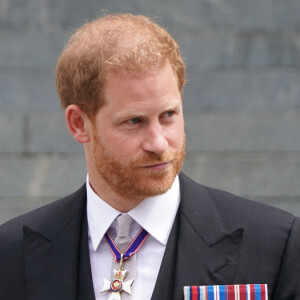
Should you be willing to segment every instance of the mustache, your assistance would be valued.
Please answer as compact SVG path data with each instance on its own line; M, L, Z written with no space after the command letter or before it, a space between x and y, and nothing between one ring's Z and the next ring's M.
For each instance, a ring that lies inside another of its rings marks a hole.
M154 153L149 153L141 158L137 158L131 163L133 167L137 167L153 165L167 163L171 161L173 161L176 156L176 151L174 150L168 150L168 151L160 155L158 155Z

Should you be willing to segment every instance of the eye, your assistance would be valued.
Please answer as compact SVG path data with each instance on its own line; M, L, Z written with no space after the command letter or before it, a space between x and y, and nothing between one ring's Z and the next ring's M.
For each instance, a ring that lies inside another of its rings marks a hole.
M175 115L175 111L168 111L164 113L163 113L162 117L164 118L168 118L166 119L171 118Z
M175 112L173 111L168 111L166 114L167 117L172 117L173 116Z
M131 124L137 124L141 121L140 120L139 118L135 118L128 120L128 123Z

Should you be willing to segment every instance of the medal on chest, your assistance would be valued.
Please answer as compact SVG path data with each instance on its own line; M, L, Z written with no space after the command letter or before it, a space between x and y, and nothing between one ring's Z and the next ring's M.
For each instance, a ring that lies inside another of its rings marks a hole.
M111 292L110 297L106 300L121 300L121 293L123 292L131 294L132 290L133 278L132 280L124 281L127 274L127 270L124 270L123 263L126 260L130 259L140 248L147 238L149 234L145 229L142 229L133 240L128 247L125 253L121 253L117 247L108 233L104 234L110 246L115 261L120 263L119 270L113 270L114 279L110 280L104 278L103 288L102 288L101 292Z
M111 280L104 279L103 287L101 291L102 292L106 292L111 291L112 293L108 299L109 300L121 300L121 296L120 294L121 292L125 292L129 294L131 294L131 286L134 280L124 281L124 279L128 271L123 269L123 254L121 254L121 257L119 270L113 270L114 278L114 279L110 281Z

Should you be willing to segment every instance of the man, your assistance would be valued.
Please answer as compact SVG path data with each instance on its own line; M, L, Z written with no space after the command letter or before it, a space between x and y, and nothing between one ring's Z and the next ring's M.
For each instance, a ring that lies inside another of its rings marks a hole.
M177 300L184 298L183 286L267 284L269 299L277 300L290 299L300 299L300 222L294 216L276 209L237 197L228 193L199 185L180 172L185 150L185 139L182 106L182 91L185 81L185 68L177 44L167 32L146 17L122 14L107 16L81 26L72 37L59 59L57 69L57 88L65 113L66 122L70 132L76 141L83 144L86 158L88 175L85 185L72 195L4 224L0 230L0 300L130 299ZM121 251L121 241L137 235L137 239ZM189 298L186 291L185 299L200 299L200 295ZM247 299L241 292L239 299ZM123 229L128 222L132 225Z

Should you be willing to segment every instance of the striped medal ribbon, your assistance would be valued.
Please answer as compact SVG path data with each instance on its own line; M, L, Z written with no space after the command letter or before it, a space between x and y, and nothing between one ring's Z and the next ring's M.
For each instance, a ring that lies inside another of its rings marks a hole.
M200 286L184 286L184 300L268 300L267 284L246 284L242 285L222 285Z

